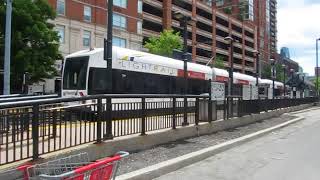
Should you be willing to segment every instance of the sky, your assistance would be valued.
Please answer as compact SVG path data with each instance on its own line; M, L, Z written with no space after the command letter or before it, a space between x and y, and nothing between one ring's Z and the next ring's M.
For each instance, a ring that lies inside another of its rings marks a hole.
M290 54L291 58L300 64L304 71L310 75L314 75L314 69L316 62L316 39L320 37L320 0L278 0L278 13L277 17L278 23L278 51L282 47L288 47L290 50ZM319 42L319 51L320 49L320 40ZM319 58L320 61L320 55Z

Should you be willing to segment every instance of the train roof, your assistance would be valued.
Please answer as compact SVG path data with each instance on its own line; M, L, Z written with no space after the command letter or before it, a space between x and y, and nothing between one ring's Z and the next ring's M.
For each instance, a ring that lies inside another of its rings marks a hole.
M149 64L158 65L165 67L181 70L183 70L184 64L184 62L180 60L175 59L157 55L139 51L113 46L113 60L125 60L132 61ZM190 62L188 62L188 71L192 71L206 74L207 78L212 78L212 71L210 67L208 66L203 65ZM83 56L88 56L96 54L99 54L102 58L104 49L102 48L95 48L91 50L83 50L69 55L65 57L68 58Z
M272 80L268 79L260 79L259 83L262 84L267 84L271 86L272 86L273 82ZM283 87L284 86L282 82L276 81L275 82L275 86L278 87Z
M252 83L256 83L256 78L252 76L249 75L236 72L234 72L234 78L247 81Z
M216 77L217 76L229 77L229 74L227 70L216 68L212 68L213 73Z
M114 45L113 49L114 48L118 57L116 57L122 59L124 55L125 56L132 56L134 57L139 61L151 64L155 64L167 67L169 67L177 69L183 69L183 65L184 63L183 61L171 58L153 54L142 52L124 48L116 47ZM203 65L190 62L188 62L188 70L200 72L212 75L212 71L210 67L208 66Z

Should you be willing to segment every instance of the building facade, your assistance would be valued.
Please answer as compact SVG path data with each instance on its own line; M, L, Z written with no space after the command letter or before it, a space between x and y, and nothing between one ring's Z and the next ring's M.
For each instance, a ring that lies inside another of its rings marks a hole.
M257 39L258 39L257 43L258 51L260 52L260 56L262 64L269 62L269 59L275 59L277 51L277 0L255 0L257 1L251 0L216 0L217 9L231 15L232 16L248 23L252 23L257 26Z
M280 55L283 57L289 58L290 60L290 53L289 48L285 47L282 47L280 51Z
M223 37L231 36L238 41L234 45L234 67L235 71L249 74L255 74L255 58L253 53L257 46L257 30L255 25L238 20L238 19L217 10L215 4L208 0L114 0L113 35L113 44L119 46L137 50L143 50L143 45L149 37L158 35L165 29L171 29L182 32L179 22L173 15L176 12L180 12L185 15L192 17L193 21L188 26L188 50L192 55L193 61L203 64L207 64L212 57L220 56L224 61L226 67L230 66L229 46ZM53 22L61 38L61 45L60 50L64 56L82 49L86 49L90 47L103 47L103 39L106 35L107 19L107 6L106 1L90 0L48 0L51 5L56 9L58 16Z
M228 42L223 39L226 37L231 36L237 41L234 45L234 67L235 71L249 74L253 74L255 71L255 58L253 53L256 46L256 27L253 25L244 23L224 13L217 10L215 4L208 0L143 0L143 39L144 43L150 36L157 35L165 29L171 29L182 32L179 21L174 17L174 13L179 12L187 16L192 17L193 21L188 24L188 52L192 54L193 61L203 64L207 64L212 57L221 57L224 61L225 67L230 66L229 46Z
M103 47L103 40L106 35L107 19L107 5L105 0L47 0L57 12L57 18L51 23L55 24L57 30L60 36L60 49L63 55L67 55L80 50L97 47ZM140 50L142 46L142 0L114 0L113 35L114 35L113 40L114 45L116 45L132 49Z

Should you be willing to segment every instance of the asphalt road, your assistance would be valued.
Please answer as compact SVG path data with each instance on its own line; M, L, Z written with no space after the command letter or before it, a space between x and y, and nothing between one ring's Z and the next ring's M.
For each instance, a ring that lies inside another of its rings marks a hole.
M297 114L306 118L305 120L289 126L265 136L250 142L221 153L202 161L158 178L158 180L216 180L320 180L320 109L314 110Z

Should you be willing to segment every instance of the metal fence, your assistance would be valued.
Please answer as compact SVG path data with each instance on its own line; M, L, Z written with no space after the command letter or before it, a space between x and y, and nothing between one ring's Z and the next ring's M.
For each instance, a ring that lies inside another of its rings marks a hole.
M116 137L138 134L144 135L151 131L170 128L174 129L180 126L193 125L198 125L199 122L210 122L219 119L226 119L233 116L241 116L252 113L286 107L315 102L316 98L294 99L256 100L246 101L234 97L233 101L210 101L208 96L156 95L100 95L94 96L75 98L60 98L54 99L12 103L0 105L0 165L30 158L36 159L41 155L91 142L98 142ZM232 114L228 113L229 106L232 107ZM187 99L187 105L184 104L184 98ZM233 104L228 106L228 102Z

